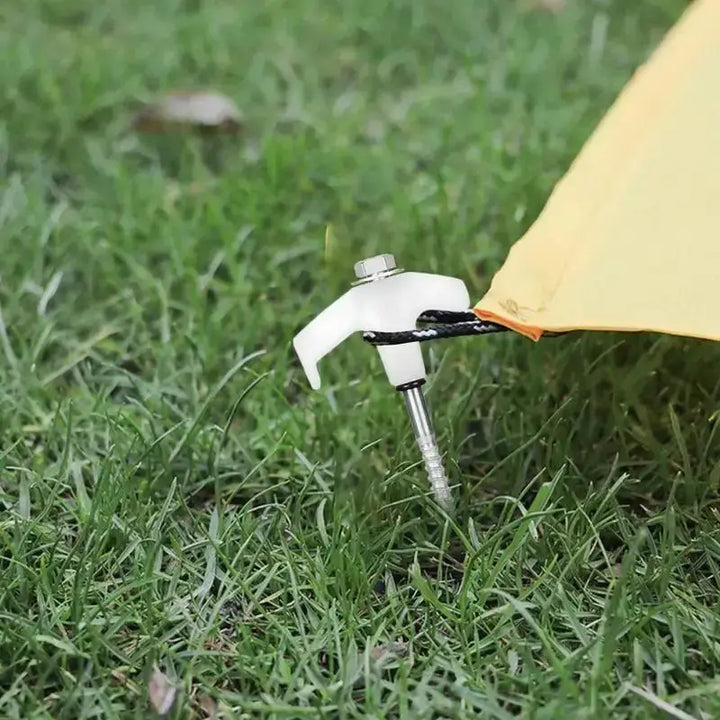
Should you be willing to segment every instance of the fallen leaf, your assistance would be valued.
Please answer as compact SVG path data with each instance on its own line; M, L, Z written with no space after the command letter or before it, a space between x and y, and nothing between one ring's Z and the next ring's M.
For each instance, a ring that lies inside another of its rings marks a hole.
M232 100L224 95L213 91L195 92L179 91L170 93L143 107L136 113L133 124L136 130L147 133L160 132L174 128L195 127L220 131L234 131L240 128L242 121L242 115Z
M392 658L402 657L407 654L408 646L408 642L402 641L390 642L392 643L383 644L373 647L370 652L370 656L375 661L379 661Z
M150 703L156 712L162 717L166 716L171 710L176 698L177 692L176 688L172 686L167 676L159 670L155 669L149 683L148 691Z

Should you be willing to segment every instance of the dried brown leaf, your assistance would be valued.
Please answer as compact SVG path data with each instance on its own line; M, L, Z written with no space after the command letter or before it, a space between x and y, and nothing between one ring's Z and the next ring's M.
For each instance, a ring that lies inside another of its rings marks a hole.
M392 643L383 644L373 647L370 652L371 658L376 661L381 661L387 659L402 657L407 654L408 648L407 642L403 641L390 642Z
M166 716L171 710L176 698L177 690L170 682L167 676L159 670L155 669L149 683L148 692L150 703L155 711L162 717Z
M179 91L170 93L160 98L156 102L146 105L137 112L134 119L134 126L137 131L149 133L181 128L199 128L223 132L238 130L242 124L242 115L233 101L223 94L213 91L191 92Z

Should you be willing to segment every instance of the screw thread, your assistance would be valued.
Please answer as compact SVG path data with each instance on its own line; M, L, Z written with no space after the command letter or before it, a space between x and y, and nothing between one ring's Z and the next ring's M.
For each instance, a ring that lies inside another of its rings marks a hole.
M451 506L451 496L448 478L445 473L440 454L434 437L430 435L424 435L417 438L417 443L422 455L431 487L436 500L445 507Z

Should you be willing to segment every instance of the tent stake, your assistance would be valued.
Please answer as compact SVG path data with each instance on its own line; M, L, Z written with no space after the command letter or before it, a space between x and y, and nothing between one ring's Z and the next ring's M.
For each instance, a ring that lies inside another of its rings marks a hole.
M293 344L311 386L315 389L322 387L317 363L354 332L361 331L367 335L382 338L376 347L391 386L402 392L417 444L421 453L436 502L447 509L451 506L450 491L422 389L427 375L420 343L426 336L446 336L433 329L417 330L418 318L434 318L456 323L453 327L472 325L474 334L487 332L484 325L479 331L475 326L480 325L468 309L470 300L466 285L457 278L434 274L411 272L406 273L398 268L393 255L383 254L361 260L354 267L357 280L351 289L338 298L295 336ZM413 328L418 337L405 338ZM393 342L402 337L402 342Z

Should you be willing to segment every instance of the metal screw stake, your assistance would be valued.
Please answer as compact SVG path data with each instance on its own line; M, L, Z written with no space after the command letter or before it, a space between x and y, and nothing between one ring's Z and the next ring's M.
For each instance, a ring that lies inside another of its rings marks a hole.
M406 389L400 389L405 401L406 406L411 422L416 441L422 455L433 493L437 501L446 508L451 507L452 501L448 479L445 473L425 399L420 385Z
M407 387L398 388L404 399L418 447L422 455L433 493L438 503L447 508L452 505L449 483L444 470L431 421L421 386L422 381ZM385 254L359 261L355 266L355 273L360 282L372 282L398 272L394 256L389 254Z

